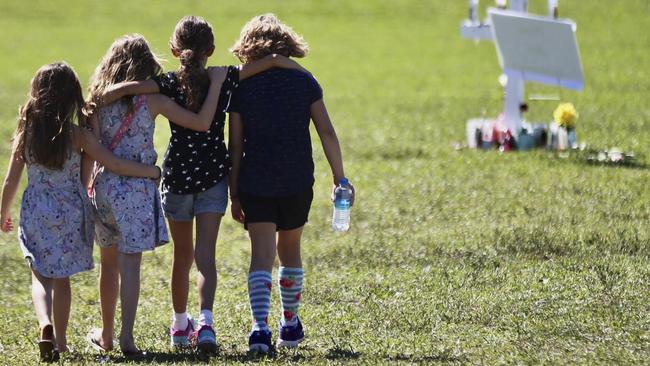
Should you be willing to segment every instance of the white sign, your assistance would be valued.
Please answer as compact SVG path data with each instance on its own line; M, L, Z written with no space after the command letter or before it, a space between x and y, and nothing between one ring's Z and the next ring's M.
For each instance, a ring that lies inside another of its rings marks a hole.
M500 65L506 74L519 76L523 80L558 86L570 89L580 90L584 89L584 79L575 32L576 26L574 22L567 20L559 20L506 10L490 9L489 14L492 26L493 38L496 44Z

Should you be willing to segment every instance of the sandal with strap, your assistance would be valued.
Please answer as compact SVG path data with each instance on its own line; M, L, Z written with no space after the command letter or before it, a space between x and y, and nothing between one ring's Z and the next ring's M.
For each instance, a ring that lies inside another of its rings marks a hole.
M97 336L99 329L97 328L93 328L86 336L86 340L90 347L94 349L96 351L102 353L106 353L111 351L112 347L110 348L102 346L100 342L97 337Z
M41 362L51 363L59 360L59 352L55 349L54 338L54 334L52 325L48 324L41 331L41 336L38 342L40 357Z

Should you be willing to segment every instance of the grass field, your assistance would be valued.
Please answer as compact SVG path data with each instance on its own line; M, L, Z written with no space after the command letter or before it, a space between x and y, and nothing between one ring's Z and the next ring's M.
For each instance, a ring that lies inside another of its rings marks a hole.
M358 190L351 231L337 236L329 227L329 168L315 139L316 195L302 246L307 278L301 314L308 336L301 349L257 359L246 354L246 336L249 325L246 280L250 248L245 232L227 216L221 229L217 251L220 282L217 295L216 326L222 351L211 363L295 363L318 364L358 363L579 364L645 364L650 358L650 203L649 174L650 154L650 1L644 0L595 1L561 0L560 14L576 20L586 80L586 91L579 93L532 85L526 87L529 93L559 94L562 100L574 102L580 113L578 137L593 146L603 148L616 146L642 157L638 168L595 167L573 159L559 159L546 152L500 154L496 152L454 151L451 142L464 139L465 119L480 115L482 109L495 116L500 110L502 94L497 82L499 69L493 44L461 40L457 25L466 14L466 1L375 0L333 1L162 2L30 1L3 0L0 4L0 135L1 171L5 171L18 105L25 100L31 77L40 65L62 59L74 66L84 83L114 38L125 33L142 32L158 52L168 59L167 70L177 67L166 46L176 21L184 14L202 15L214 25L218 45L211 64L231 64L237 61L227 52L244 22L255 14L272 11L304 35L312 52L302 62L320 81L343 148L347 174ZM31 304L28 269L22 259L15 234L1 234L0 245L0 364L34 364L37 360L37 325ZM171 313L169 286L171 245L144 256L142 289L135 341L150 353L150 362L196 363L194 355L173 353L168 347L167 329ZM90 327L100 325L96 270L73 277L73 306L69 336L74 352L64 358L66 363L105 362L88 349L82 339ZM556 102L531 102L530 120L549 121ZM155 144L162 156L169 130L161 119ZM532 11L544 12L544 0L531 0ZM271 317L278 319L279 299L274 293ZM196 295L192 295L189 309L196 313ZM20 200L15 201L14 215L18 216ZM118 353L107 361L120 362Z

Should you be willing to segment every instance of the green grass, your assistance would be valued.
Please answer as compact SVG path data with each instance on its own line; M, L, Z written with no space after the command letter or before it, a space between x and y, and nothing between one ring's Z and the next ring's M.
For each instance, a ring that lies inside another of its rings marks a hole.
M580 113L578 138L600 148L616 146L639 154L643 165L635 169L588 165L572 159L558 159L546 152L500 154L495 152L452 150L451 142L463 139L466 119L480 115L482 109L495 116L500 110L502 94L497 82L499 71L493 44L461 40L457 28L466 11L465 1L331 1L169 2L61 2L4 0L0 5L0 153L5 156L0 167L4 172L18 105L24 101L31 77L40 65L64 58L74 66L84 83L114 38L129 31L143 33L159 53L170 59L167 70L177 66L167 50L167 41L178 18L189 13L205 16L214 26L218 45L211 64L231 64L237 61L227 53L242 24L256 13L273 11L306 37L312 52L302 63L319 78L343 148L347 173L358 190L351 231L338 236L329 229L329 170L319 145L315 139L316 195L302 246L307 278L301 314L309 337L299 350L259 359L245 355L249 315L245 282L250 248L245 232L229 218L224 219L218 242L219 283L216 320L222 351L211 363L330 363L611 364L646 364L650 356L650 193L647 187L650 158L650 71L650 3L644 0L598 1L562 0L560 14L576 20L586 80L586 91L578 93L535 85L526 86L529 93L559 94L564 101L573 101ZM0 253L0 364L35 364L37 328L29 293L29 272L22 259L15 235L1 234ZM169 292L171 245L144 256L142 289L135 341L153 354L151 361L194 363L194 356L171 353L166 335L171 311ZM96 270L73 277L73 308L69 338L74 351L65 362L91 363L99 361L82 340L89 327L100 325ZM531 102L530 120L550 121L555 102ZM161 155L169 132L165 123L158 125L156 146ZM545 1L531 1L532 10L542 12ZM278 317L278 298L274 295L272 317ZM196 294L191 294L190 309L196 313Z

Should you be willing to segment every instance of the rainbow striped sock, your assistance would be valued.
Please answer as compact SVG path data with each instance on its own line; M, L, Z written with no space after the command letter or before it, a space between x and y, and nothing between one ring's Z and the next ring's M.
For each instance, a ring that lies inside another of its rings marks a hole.
M268 315L270 307L272 282L272 276L271 272L263 271L255 271L248 274L248 288L251 311L254 322L253 327L253 331L260 330L269 330L268 325Z
M298 308L300 303L303 284L304 272L302 268L293 268L280 266L278 274L278 281L283 313L281 324L291 326L297 323Z

